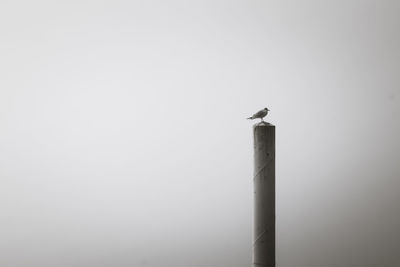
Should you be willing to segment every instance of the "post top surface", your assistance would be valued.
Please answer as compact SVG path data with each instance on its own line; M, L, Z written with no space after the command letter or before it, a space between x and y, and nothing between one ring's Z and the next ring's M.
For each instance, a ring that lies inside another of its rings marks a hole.
M262 121L253 125L254 128L259 127L275 127L274 125L267 122Z

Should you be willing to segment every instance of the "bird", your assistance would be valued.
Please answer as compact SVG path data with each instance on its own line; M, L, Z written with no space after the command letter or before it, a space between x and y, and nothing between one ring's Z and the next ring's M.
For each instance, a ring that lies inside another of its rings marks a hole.
M269 110L268 108L265 108L261 110L256 113L250 117L246 119L254 120L252 119L260 118L262 122L264 122L263 118L267 115Z

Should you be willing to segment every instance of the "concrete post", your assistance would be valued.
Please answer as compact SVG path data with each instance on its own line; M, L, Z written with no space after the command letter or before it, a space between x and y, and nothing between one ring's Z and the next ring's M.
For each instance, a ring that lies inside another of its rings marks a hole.
M254 228L253 251L253 267L275 267L275 126L264 122L253 125L254 143Z

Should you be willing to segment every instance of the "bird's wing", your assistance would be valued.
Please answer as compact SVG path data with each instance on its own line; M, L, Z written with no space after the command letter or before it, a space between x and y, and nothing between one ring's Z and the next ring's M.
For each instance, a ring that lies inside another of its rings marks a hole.
M261 110L259 111L252 116L253 118L257 118L265 115L264 110Z

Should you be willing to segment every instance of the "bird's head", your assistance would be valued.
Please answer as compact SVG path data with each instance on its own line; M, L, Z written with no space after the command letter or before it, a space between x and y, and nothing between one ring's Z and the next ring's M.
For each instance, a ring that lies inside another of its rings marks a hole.
M264 108L264 110L269 111L271 111L267 108Z

